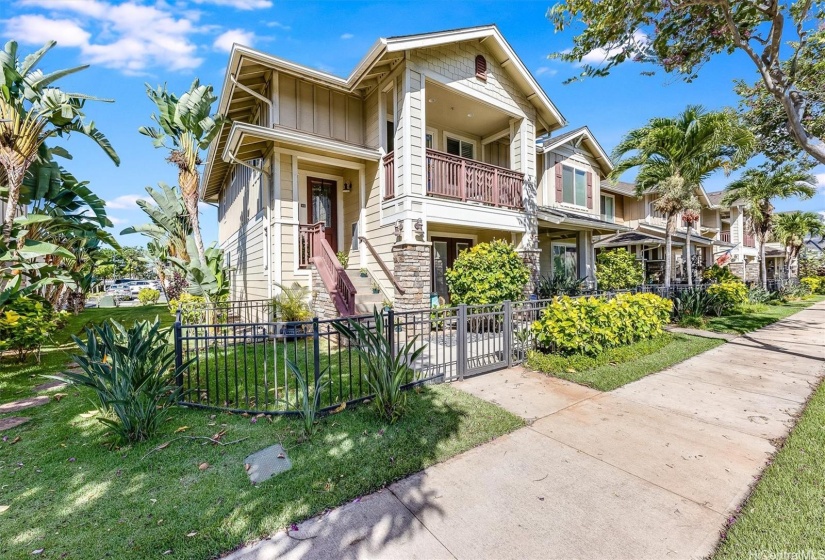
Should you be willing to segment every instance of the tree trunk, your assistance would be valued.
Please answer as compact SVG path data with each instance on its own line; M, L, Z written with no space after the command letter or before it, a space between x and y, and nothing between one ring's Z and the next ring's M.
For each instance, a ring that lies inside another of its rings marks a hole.
M687 283L689 287L693 286L692 256L691 253L691 230L692 222L688 221L686 227L686 240L685 247L686 259L686 263Z
M672 270L672 239L676 224L676 214L668 214L666 223L665 250L665 275L664 284L665 288L669 288L671 284Z
M3 242L8 247L11 237L13 222L17 214L20 192L26 168L25 162L18 162L9 166L4 165L7 177L8 193L6 204L5 214L3 218Z
M183 199L189 218L199 258L202 264L206 264L205 252L199 224L198 202L199 194L199 173L196 170L192 171L183 171L179 173L179 182Z
M764 237L759 239L760 249L759 248L760 256L760 267L759 271L760 277L760 284L763 289L767 291L767 272L765 252L765 241Z

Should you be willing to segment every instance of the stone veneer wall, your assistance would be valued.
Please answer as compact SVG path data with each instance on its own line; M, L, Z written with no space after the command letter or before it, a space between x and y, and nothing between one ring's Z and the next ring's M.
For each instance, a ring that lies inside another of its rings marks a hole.
M430 306L431 251L431 243L423 242L405 242L396 244L393 248L394 276L405 292L403 295L396 291L392 309L398 312L425 309Z
M313 264L310 268L311 272L313 292L312 306L313 315L321 319L333 319L339 316L337 309L318 272Z
M759 273L759 262L755 260L747 263L739 262L733 262L728 264L730 271L737 276L747 282L751 281L755 282L758 281Z
M523 292L526 300L535 293L536 287L540 277L540 260L541 250L534 250L523 249L516 251L530 271L530 278L524 288Z

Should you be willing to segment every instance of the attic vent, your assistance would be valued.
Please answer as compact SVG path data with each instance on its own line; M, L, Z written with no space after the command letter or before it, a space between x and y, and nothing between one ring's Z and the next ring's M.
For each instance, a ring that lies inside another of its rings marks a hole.
M477 55L475 59L475 68L476 78L486 82L487 78L487 61L483 55Z

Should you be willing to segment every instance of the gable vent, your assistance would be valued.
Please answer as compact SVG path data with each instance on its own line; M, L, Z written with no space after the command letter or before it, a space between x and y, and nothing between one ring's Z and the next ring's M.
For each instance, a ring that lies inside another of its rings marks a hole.
M475 68L476 78L477 78L483 81L487 81L487 61L483 55L477 55L475 59Z

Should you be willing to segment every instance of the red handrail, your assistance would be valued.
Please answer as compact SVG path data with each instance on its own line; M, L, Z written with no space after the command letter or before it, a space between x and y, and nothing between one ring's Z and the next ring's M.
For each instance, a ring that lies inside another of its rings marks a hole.
M315 224L299 224L299 244L298 248L299 256L299 268L307 268L309 265L313 256L314 250L315 238L323 233L323 222L319 222Z
M324 226L323 222L310 225L299 225L299 231L303 232L301 237L302 247L305 239L307 240L307 247L312 251L306 262L314 264L318 273L338 311L343 316L353 315L355 311L355 300L356 290L343 267L338 260L334 251L324 235ZM300 253L304 249L298 249Z

